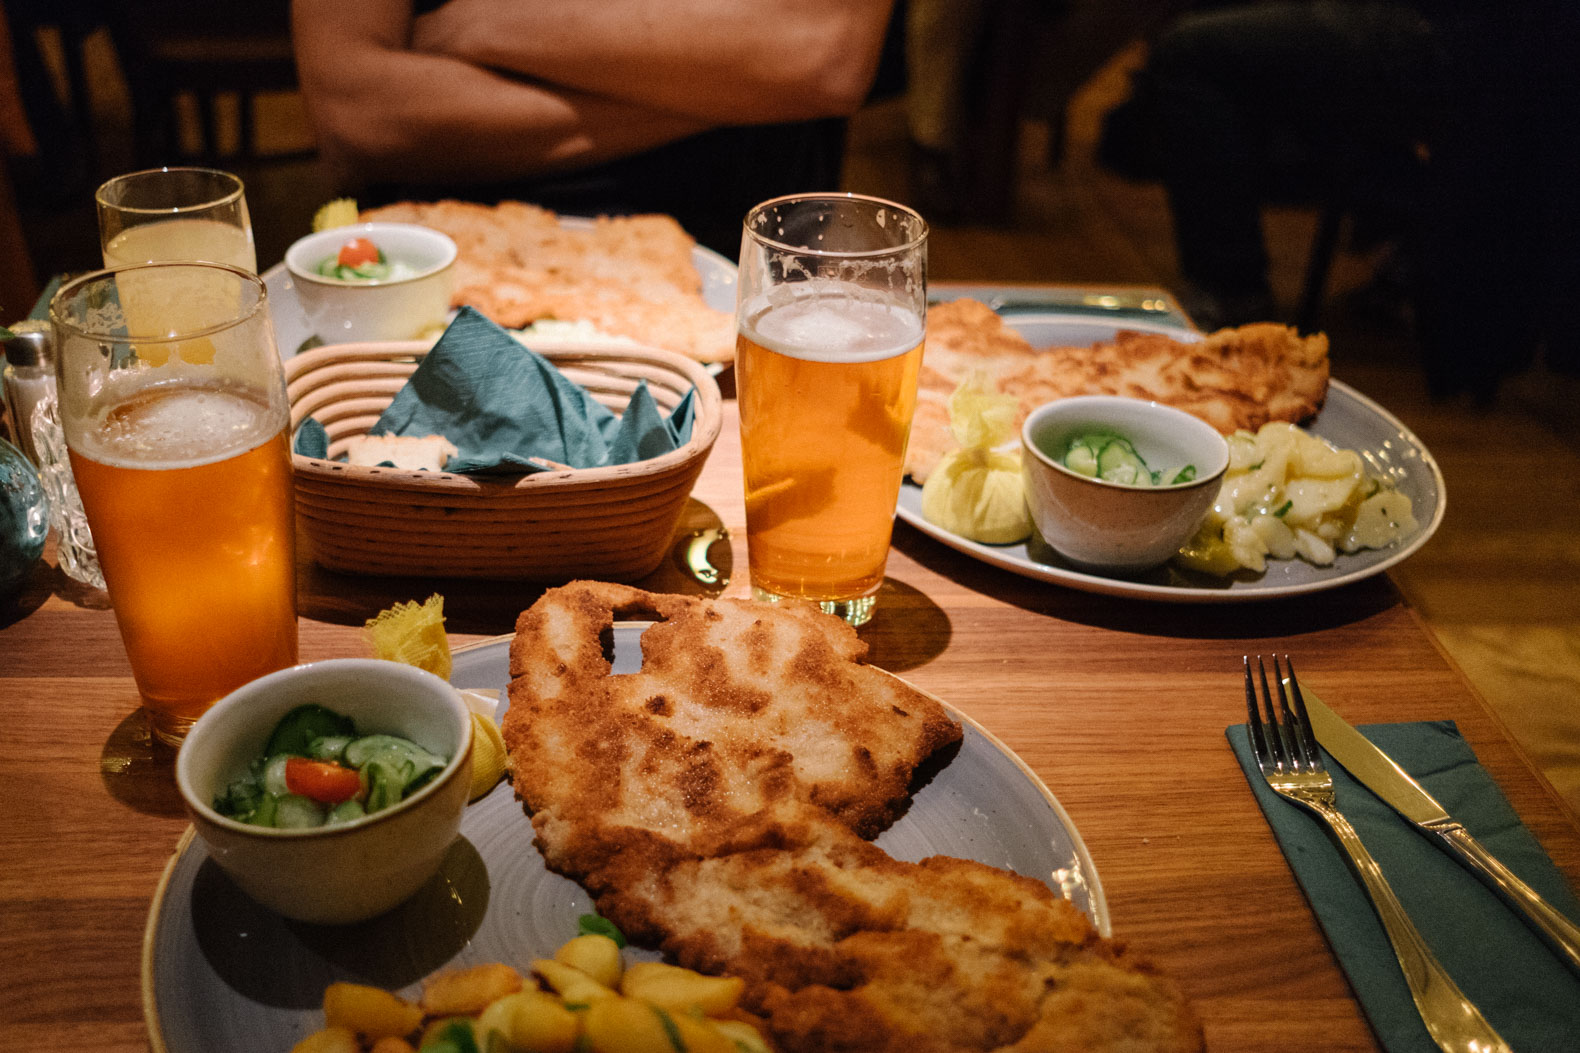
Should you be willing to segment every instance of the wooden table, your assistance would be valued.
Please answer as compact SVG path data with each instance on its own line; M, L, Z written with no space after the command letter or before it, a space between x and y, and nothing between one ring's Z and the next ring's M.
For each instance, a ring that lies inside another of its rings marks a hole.
M1302 600L1227 606L1175 606L1099 597L1021 578L965 558L901 523L876 617L863 631L873 662L950 701L991 730L1037 771L1071 815L1100 871L1117 936L1180 980L1204 1019L1210 1049L1243 1051L1299 1049L1320 1033L1324 1051L1374 1050L1374 1040L1224 740L1224 727L1244 720L1240 655L1277 650L1299 655L1301 679L1353 722L1453 718L1528 825L1572 880L1580 883L1580 829L1385 576ZM186 823L172 780L170 752L149 746L116 625L102 595L77 589L51 566L38 570L13 607L0 609L0 706L9 734L0 755L0 970L0 1048L35 1051L146 1049L139 990L139 953L151 895ZM443 592L454 643L505 633L541 589L514 584L355 578L325 573L304 561L299 572L301 659L366 655L361 624L388 604ZM726 402L727 420L680 529L688 531L723 522L736 536L713 548L714 561L735 574L726 592L745 595L744 512L734 403ZM1195 773L1180 795L1173 771L1125 764L1154 750ZM702 591L675 562L641 583L651 588Z

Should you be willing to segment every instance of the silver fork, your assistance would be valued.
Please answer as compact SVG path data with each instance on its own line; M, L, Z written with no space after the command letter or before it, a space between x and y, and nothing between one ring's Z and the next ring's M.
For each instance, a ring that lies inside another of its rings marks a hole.
M1333 786L1314 737L1292 664L1286 654L1289 692L1286 696L1284 673L1275 654L1274 667L1278 703L1275 707L1262 658L1258 655L1259 693L1254 686L1249 656L1245 657L1245 683L1251 741L1263 776L1275 792L1312 812L1323 822L1368 893L1387 934L1425 1027L1439 1048L1450 1053L1510 1053L1510 1048L1455 984L1421 936L1353 827L1336 807Z

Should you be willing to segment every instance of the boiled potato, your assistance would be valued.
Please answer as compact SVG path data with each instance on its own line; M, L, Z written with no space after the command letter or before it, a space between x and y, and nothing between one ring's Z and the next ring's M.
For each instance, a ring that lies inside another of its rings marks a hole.
M425 1025L419 1040L419 1049L439 1041L447 1029L457 1023L470 1029L475 1043L479 1049L486 1049L486 1036L479 1034L476 1027L476 1021L468 1015L435 1017Z
M1288 524L1282 519L1274 515L1259 514L1251 518L1250 525L1266 546L1266 553L1274 558L1283 559L1293 558L1297 553L1294 533Z
M1356 476L1334 479L1294 478L1284 486L1289 507L1283 518L1292 526L1316 527L1327 517L1341 512L1353 502L1358 505L1361 477Z
M579 1028L578 1017L559 998L535 989L529 989L505 996L493 1003L477 1018L476 1031L482 1040L491 1041L490 1036L496 1035L513 1048L540 1053L572 1053Z
M617 992L601 984L578 969L555 960L537 959L531 963L532 972L541 978L568 1003L589 1003L617 996Z
M554 954L554 960L583 972L601 984L612 989L618 987L623 970L620 947L613 939L605 935L588 933L574 938L560 947Z
M431 978L424 984L421 1001L422 1010L429 1016L457 1016L477 1014L500 997L520 990L523 984L522 977L510 966L500 963L486 963L468 968L443 973Z
M1295 476L1332 479L1350 477L1360 478L1363 473L1361 458L1352 450L1340 449L1316 436L1296 429L1295 433L1294 454L1290 462L1290 473Z
M1352 526L1340 545L1345 552L1353 552L1363 548L1381 548L1402 536L1413 532L1420 527L1413 513L1412 501L1408 496L1392 490L1381 490L1361 502Z
M323 1002L326 1024L331 1027L342 1027L372 1039L390 1036L406 1036L416 1031L422 1024L423 1010L392 993L376 987L344 982L334 982L326 988Z
M740 1053L770 1053L770 1048L766 1041L754 1026L742 1020L713 1020L712 1024L715 1029L733 1042Z
M1383 487L1382 481L1366 476L1363 460L1356 451L1341 449L1286 422L1269 422L1254 434L1240 430L1229 437L1230 464L1213 505L1195 534L1175 557L1180 566L1222 576L1243 568L1259 573L1266 570L1266 560L1298 557L1322 567L1334 562L1338 549L1348 553L1364 547L1382 547L1417 529L1407 498Z
M593 1002L585 1012L583 1023L583 1035L590 1053L674 1053L677 1047L671 1036L672 1018L668 1022L671 1028L665 1028L666 1020L655 1007L633 999L616 996Z
M370 1049L370 1053L416 1053L415 1048L403 1038L388 1036L376 1041Z
M732 1039L717 1029L714 1021L691 1016L681 1013L671 1014L671 1019L687 1053L740 1053Z
M621 992L627 996L667 1008L699 1011L706 1015L721 1015L735 1007L745 987L743 978L709 976L687 969L662 963L637 963L628 968L621 983Z
M1296 552L1303 558L1316 565L1323 566L1331 564L1337 556L1334 549L1329 542L1311 531L1297 528L1295 532Z
M290 1053L360 1053L360 1046L355 1032L346 1027L332 1026L309 1035L295 1044Z

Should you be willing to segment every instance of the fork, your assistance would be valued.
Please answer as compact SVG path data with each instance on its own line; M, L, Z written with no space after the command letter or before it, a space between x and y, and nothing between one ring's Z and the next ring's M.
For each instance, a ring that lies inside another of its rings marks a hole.
M1455 984L1417 930L1352 825L1336 807L1333 781L1320 754L1290 658L1284 655L1289 693L1285 693L1285 675L1276 654L1273 658L1278 703L1275 707L1262 658L1258 656L1260 695L1254 686L1249 656L1245 656L1245 683L1250 735L1260 770L1272 790L1308 810L1323 822L1367 892L1390 941L1422 1021L1437 1046L1447 1053L1510 1053L1510 1048Z

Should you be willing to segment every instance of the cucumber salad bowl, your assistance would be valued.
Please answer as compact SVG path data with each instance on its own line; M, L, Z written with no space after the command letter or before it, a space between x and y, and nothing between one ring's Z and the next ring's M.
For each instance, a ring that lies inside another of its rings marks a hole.
M445 680L409 665L375 659L336 659L292 667L255 680L217 702L191 729L176 758L176 779L190 818L211 859L253 900L289 919L322 924L353 923L384 913L412 895L436 873L456 835L469 796L473 723L464 701Z

